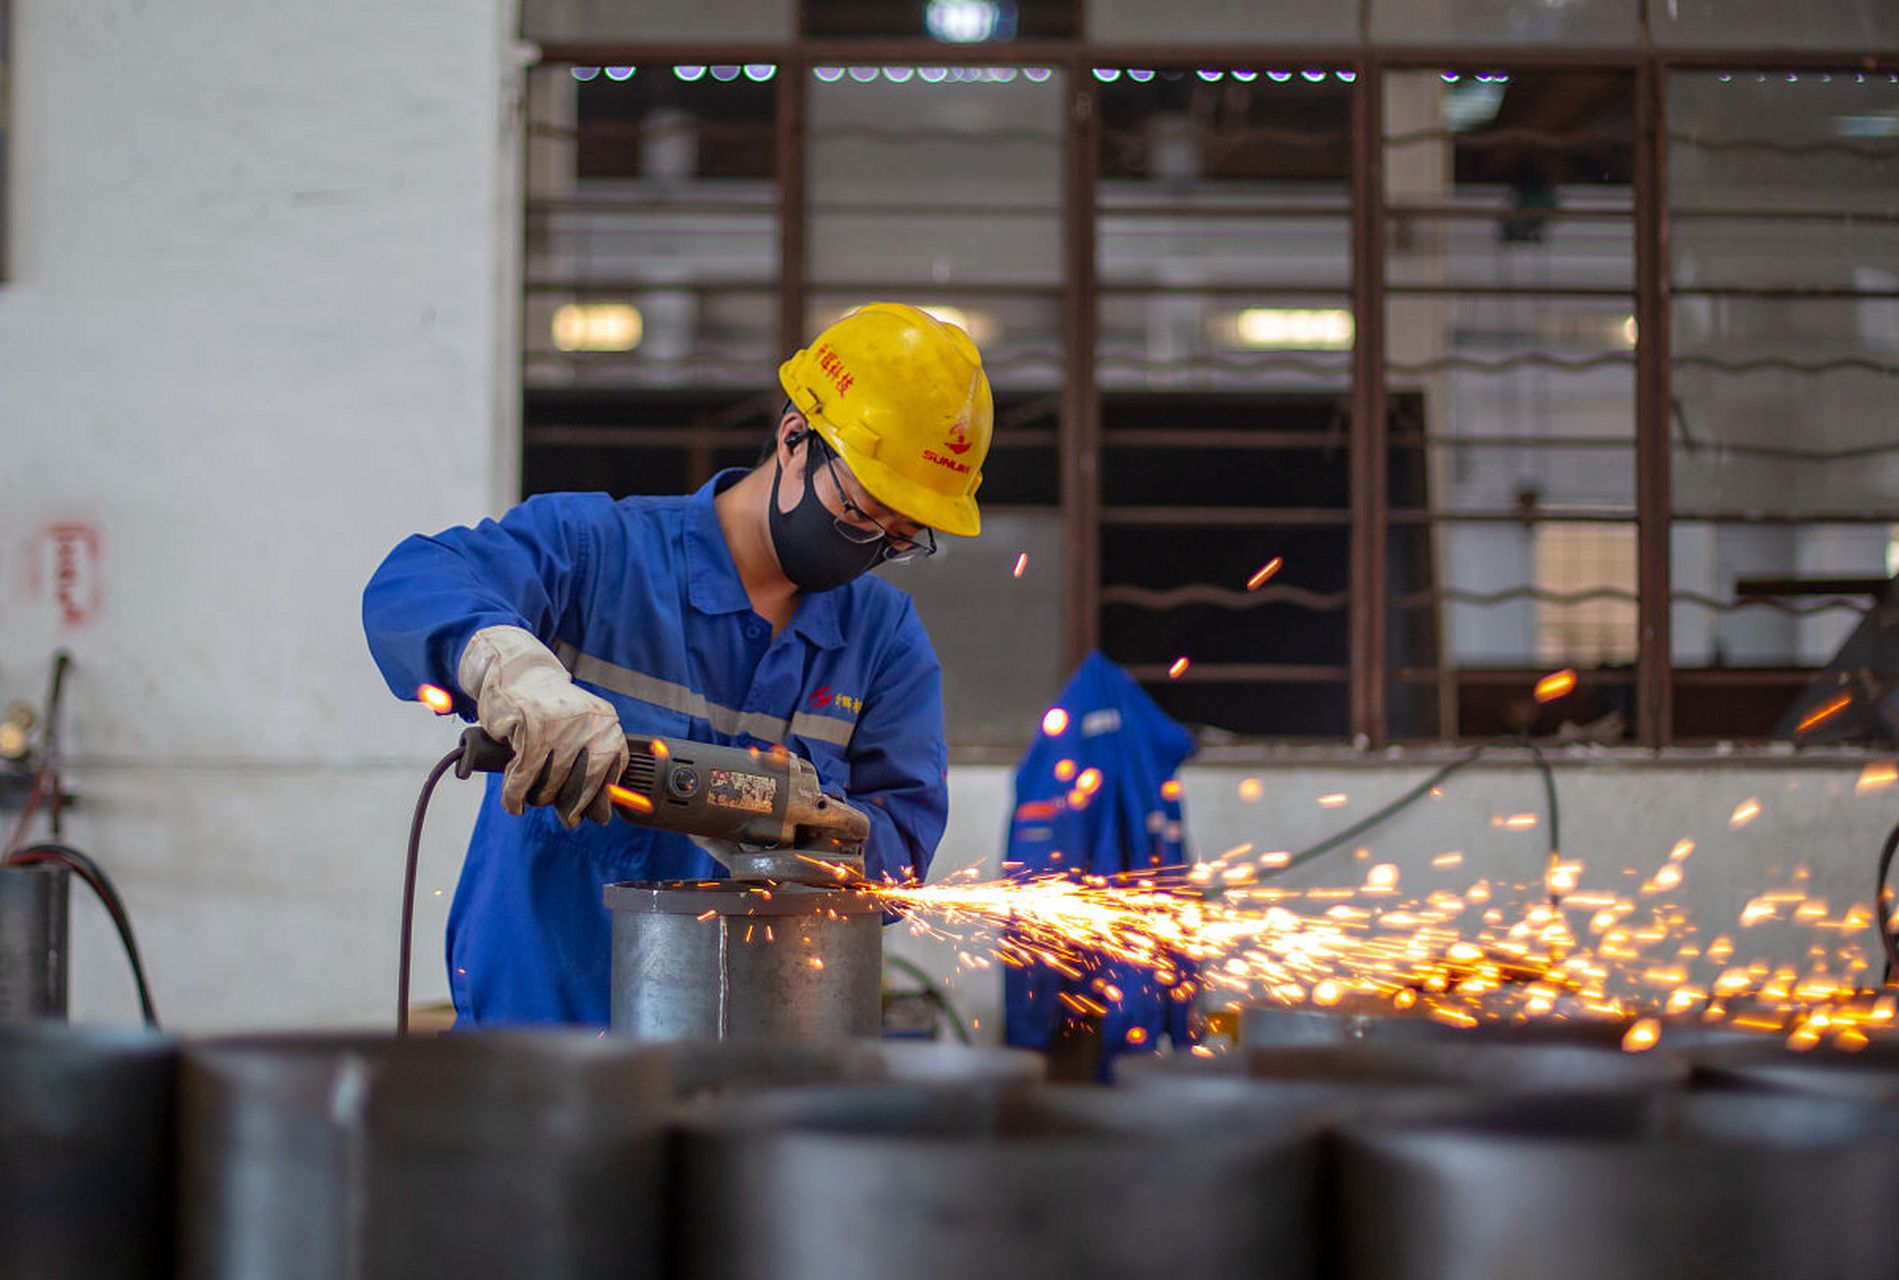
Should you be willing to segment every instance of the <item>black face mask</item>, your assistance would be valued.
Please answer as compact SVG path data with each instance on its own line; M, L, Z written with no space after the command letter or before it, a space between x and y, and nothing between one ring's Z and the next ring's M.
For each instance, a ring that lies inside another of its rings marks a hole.
M881 539L865 544L851 542L838 531L834 514L825 506L815 490L814 474L822 460L813 436L805 436L804 494L790 512L782 511L778 496L783 466L774 463L774 479L769 500L769 530L782 572L799 590L813 594L838 588L874 567L883 558L884 544Z

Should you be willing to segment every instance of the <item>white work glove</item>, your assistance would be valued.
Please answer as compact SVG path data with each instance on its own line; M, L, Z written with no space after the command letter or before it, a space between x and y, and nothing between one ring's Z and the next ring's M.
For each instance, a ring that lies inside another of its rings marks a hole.
M532 633L514 626L494 626L476 632L466 646L458 666L458 683L477 703L479 724L489 735L508 744L515 754L504 774L502 801L505 812L520 816L525 804L554 804L576 768L582 772L582 785L555 810L565 828L574 829L584 815L603 825L611 821L612 805L604 785L620 780L628 761L628 750L617 712L609 702L574 685L566 668Z

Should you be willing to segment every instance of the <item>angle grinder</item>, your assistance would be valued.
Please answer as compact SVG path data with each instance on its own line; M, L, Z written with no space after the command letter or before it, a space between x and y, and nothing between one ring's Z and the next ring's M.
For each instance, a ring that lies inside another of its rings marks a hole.
M870 824L866 813L824 792L814 766L783 748L736 748L681 738L627 735L628 763L620 777L609 781L616 814L638 825L686 834L726 867L734 879L834 885L861 878ZM453 767L458 778L506 770L514 750L476 726L464 730L460 756ZM568 787L584 786L581 766L570 770Z

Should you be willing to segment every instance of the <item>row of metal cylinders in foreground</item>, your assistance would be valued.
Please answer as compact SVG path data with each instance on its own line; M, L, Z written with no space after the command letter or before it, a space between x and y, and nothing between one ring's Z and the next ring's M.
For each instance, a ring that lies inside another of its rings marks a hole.
M1037 1055L931 1044L722 1042L655 1044L579 1031L453 1034L430 1038L279 1036L193 1041L48 1023L0 1030L0 1277L291 1280L672 1277L767 1280L1043 1280L1193 1277L1667 1280L1899 1275L1899 1052L1879 1039L1859 1053L1716 1043L1633 1055L1583 1043L1455 1041L1248 1047L1221 1056L1126 1059L1114 1087L1047 1086Z

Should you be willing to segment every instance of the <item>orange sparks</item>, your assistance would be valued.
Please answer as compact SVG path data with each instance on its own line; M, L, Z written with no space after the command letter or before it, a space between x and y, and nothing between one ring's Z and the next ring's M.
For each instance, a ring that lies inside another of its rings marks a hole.
M1432 866L1436 868L1448 868L1458 866L1462 864L1465 855L1460 851L1452 851L1437 856L1432 859Z
M1399 869L1393 864L1377 864L1370 869L1366 878L1366 887L1370 890L1388 892L1396 889L1399 881Z
M1661 1028L1657 1019L1646 1017L1637 1020L1622 1039L1621 1046L1625 1052L1640 1052L1653 1047L1660 1040Z
M1147 1032L1142 1028L1137 1026L1129 1028L1126 1034L1127 1043L1134 1046L1143 1045L1147 1039Z
M642 814L654 813L654 803L646 797L616 784L609 784L606 789L609 796L614 803Z
M1013 577L1019 579L1024 575L1028 562L1028 554L1025 550L1019 554L1015 562L1012 572Z
M1075 778L1078 766L1073 759L1064 758L1057 761L1053 771L1054 776L1057 780L1065 783L1071 781Z
M1163 799L1171 801L1179 800L1183 793L1183 786L1178 780L1170 779L1162 784L1161 795Z
M1899 764L1892 761L1870 763L1863 769L1855 785L1855 794L1864 794L1885 789L1899 781Z
M1278 573L1283 564L1283 557L1274 557L1259 568L1247 581L1246 588L1249 591L1257 590Z
M1177 679L1187 670L1190 664L1189 659L1185 656L1180 656L1168 667L1167 674L1169 679Z
M445 715L453 711L453 698L447 691L437 686L425 683L419 686L415 697L437 715Z
M1100 788L1102 781L1102 776L1098 768L1091 767L1082 771L1076 779L1075 789L1085 796L1091 795Z
M1058 706L1049 708L1042 719L1042 729L1045 734L1052 737L1059 736L1066 731L1069 723L1069 716L1065 709Z
M1258 778L1249 777L1241 780L1237 787L1237 794L1240 800L1250 803L1258 801L1263 796L1263 785Z
M1317 797L1318 806L1325 808L1340 808L1349 802L1349 796L1345 793L1331 793Z
M1535 686L1533 694L1535 701L1539 703L1548 703L1564 697L1573 691L1577 684L1577 672L1573 669L1564 669L1542 677Z
M1751 797L1735 808L1730 817L1729 824L1731 828L1738 829L1747 825L1760 815L1762 808L1761 801L1756 797Z
M1534 829L1538 823L1537 815L1530 813L1516 813L1518 814L1492 816L1491 826L1511 830L1525 830Z
M1804 733L1816 727L1837 715L1852 704L1853 696L1849 693L1842 693L1828 700L1810 712L1797 723L1795 733Z

